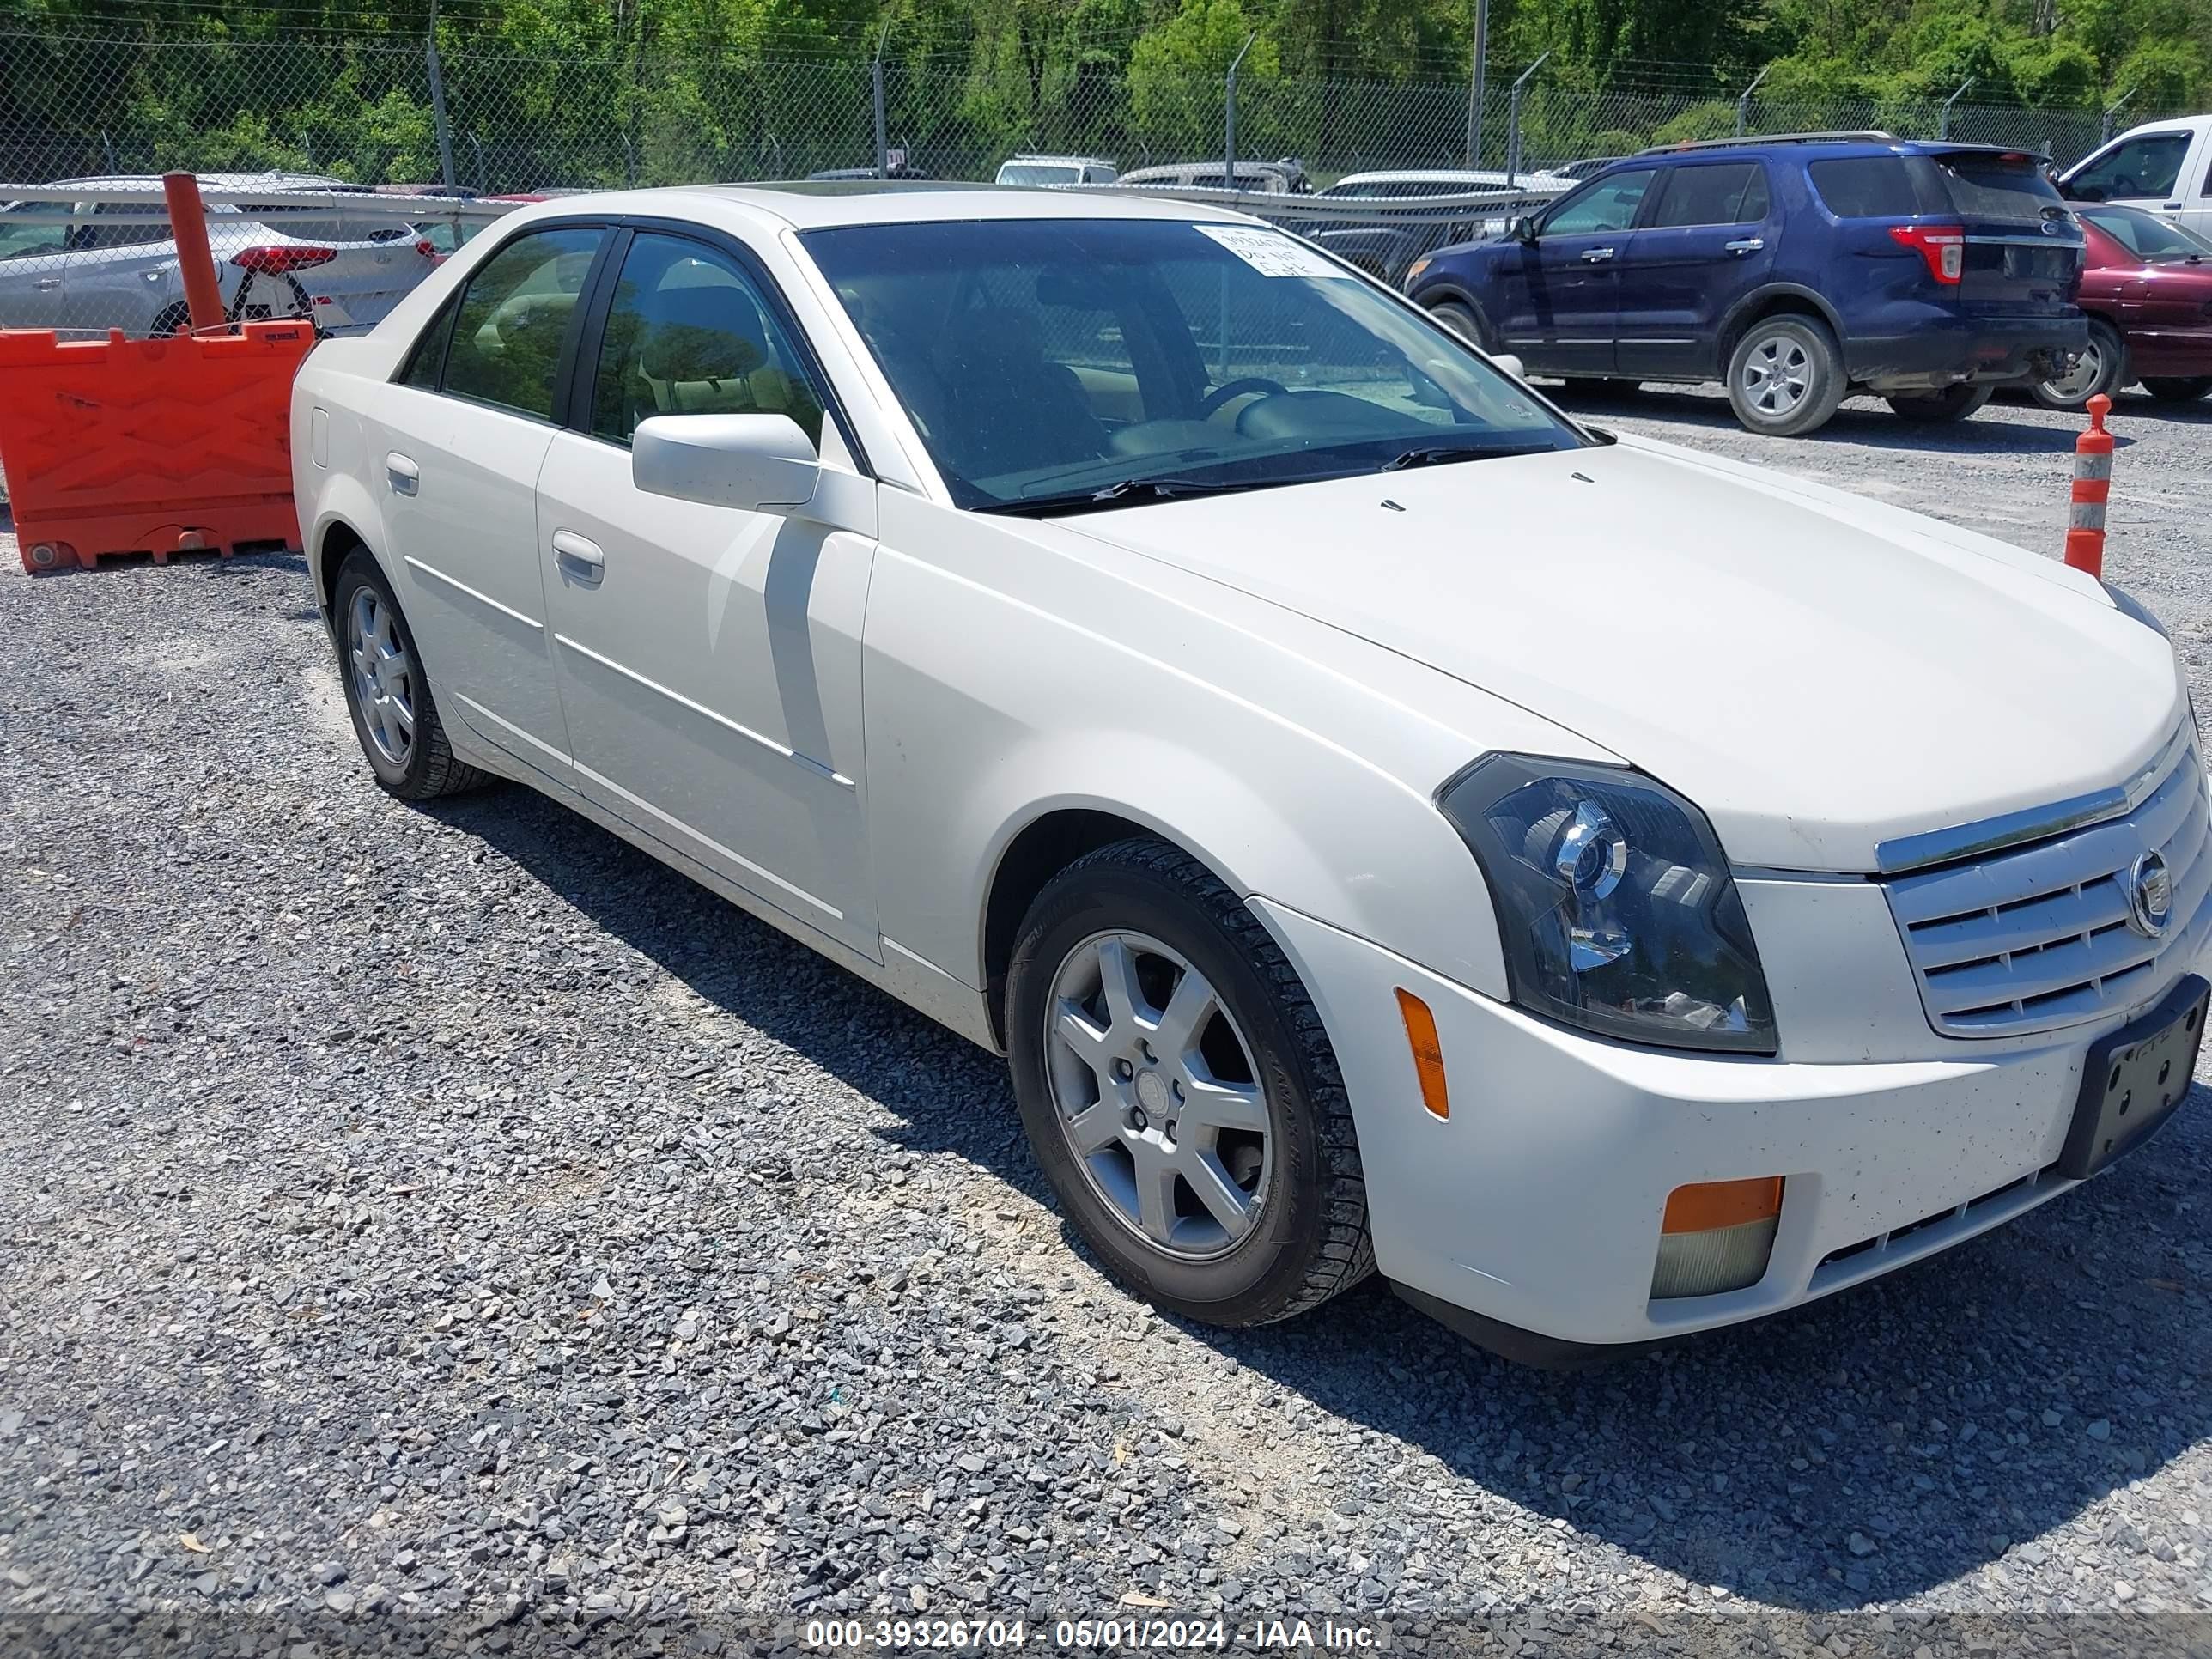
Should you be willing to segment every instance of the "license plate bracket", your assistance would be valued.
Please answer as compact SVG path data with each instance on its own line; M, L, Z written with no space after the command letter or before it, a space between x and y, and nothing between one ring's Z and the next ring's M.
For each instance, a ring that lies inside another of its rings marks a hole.
M2081 1091L2056 1172L2068 1179L2086 1179L2137 1147L2160 1127L2187 1097L2212 996L2212 985L2200 975L2185 975L2153 1012L2094 1043L2086 1059Z

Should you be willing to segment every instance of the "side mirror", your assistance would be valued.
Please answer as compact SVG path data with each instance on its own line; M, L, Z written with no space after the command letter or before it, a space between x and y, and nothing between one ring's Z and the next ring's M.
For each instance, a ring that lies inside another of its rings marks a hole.
M807 504L814 497L821 473L817 452L803 430L788 416L779 413L654 416L638 424L632 439L632 482L642 492L739 510L783 513Z
M1509 240L1533 246L1539 240L1534 217L1528 216L1515 216L1507 222L1506 235Z
M1517 380L1525 380L1527 377L1524 362L1518 355L1510 353L1499 353L1491 355L1490 360L1493 366L1507 375Z

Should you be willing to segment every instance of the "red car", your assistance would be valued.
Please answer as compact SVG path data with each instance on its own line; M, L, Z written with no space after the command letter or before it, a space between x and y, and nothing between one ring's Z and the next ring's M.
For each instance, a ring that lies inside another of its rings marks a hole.
M2074 208L2084 230L2087 264L2077 301L2089 319L2089 345L2071 374L2037 384L2032 392L2046 408L2078 409L2097 392L2110 395L2138 380L2153 398L2172 403L2193 402L2212 392L2212 243L2149 211L2112 204L2081 204Z

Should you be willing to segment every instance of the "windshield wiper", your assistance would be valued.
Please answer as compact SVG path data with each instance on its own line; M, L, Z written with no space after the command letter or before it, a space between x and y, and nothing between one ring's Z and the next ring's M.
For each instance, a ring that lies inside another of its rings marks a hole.
M1428 465L1548 452L1550 446L1492 445L1437 445L1407 450L1382 464L1376 471L1385 472Z
M1012 515L1037 516L1104 509L1146 501L1174 499L1188 495L1230 492L1256 487L1246 483L1224 483L1172 477L1136 477L1122 479L1097 489L1015 499L980 507L978 512Z

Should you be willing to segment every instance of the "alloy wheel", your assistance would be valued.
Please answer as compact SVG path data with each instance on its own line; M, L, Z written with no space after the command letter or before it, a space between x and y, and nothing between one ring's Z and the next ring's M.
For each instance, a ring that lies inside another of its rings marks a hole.
M412 754L416 726L413 665L398 630L396 613L371 586L357 588L347 615L347 653L352 672L352 690L366 732L383 759L396 768L405 768Z
M1791 414L1806 398L1811 381L1811 361L1802 343L1786 335L1778 334L1758 340L1747 355L1741 371L1741 387L1748 404L1764 416L1778 419Z
M1131 931L1096 933L1070 951L1055 975L1045 1013L1046 1067L1060 1129L1089 1183L1121 1224L1156 1249L1182 1260L1200 1261L1226 1255L1250 1236L1266 1204L1273 1172L1272 1122L1247 1041L1212 985L1182 957L1157 939Z

